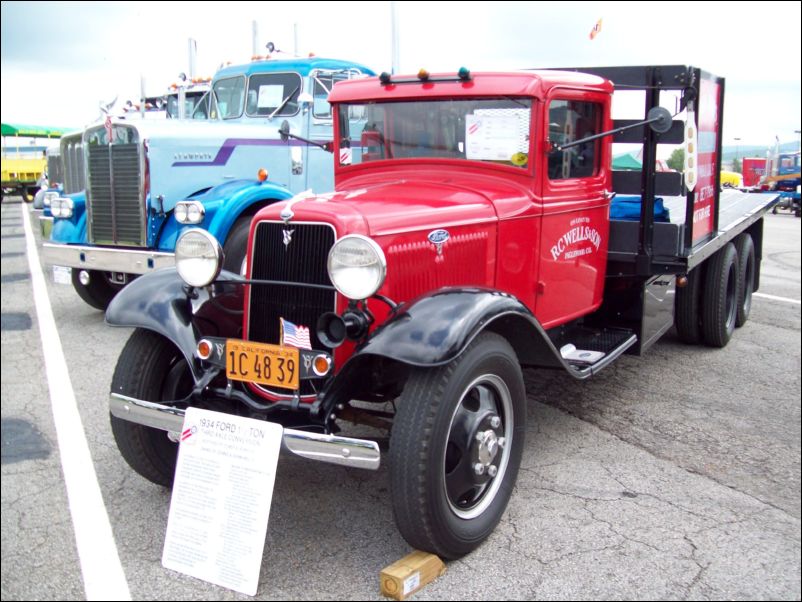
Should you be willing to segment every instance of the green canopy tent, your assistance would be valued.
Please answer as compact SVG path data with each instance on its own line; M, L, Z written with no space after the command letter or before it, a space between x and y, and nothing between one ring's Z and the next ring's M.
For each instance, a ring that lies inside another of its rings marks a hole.
M642 169L642 162L634 154L640 154L640 151L635 151L635 153L628 153L627 153L613 157L612 168L615 170L636 170L638 171Z
M40 126L15 124L1 123L1 134L3 137L10 136L16 136L40 138L59 138L69 132L74 130L74 128L63 128Z

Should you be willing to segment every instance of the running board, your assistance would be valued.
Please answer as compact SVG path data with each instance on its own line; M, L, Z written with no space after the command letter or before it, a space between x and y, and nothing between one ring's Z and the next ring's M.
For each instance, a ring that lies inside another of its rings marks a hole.
M596 361L592 363L585 362L580 360L567 360L568 366L581 378L585 378L595 375L614 361L624 353L637 342L637 335L633 334Z

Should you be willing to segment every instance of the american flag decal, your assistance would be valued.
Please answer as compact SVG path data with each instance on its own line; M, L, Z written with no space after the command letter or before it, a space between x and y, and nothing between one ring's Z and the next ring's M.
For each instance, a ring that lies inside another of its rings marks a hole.
M296 325L280 317L281 331L281 345L292 346L301 349L312 349L310 337L310 332L308 327Z

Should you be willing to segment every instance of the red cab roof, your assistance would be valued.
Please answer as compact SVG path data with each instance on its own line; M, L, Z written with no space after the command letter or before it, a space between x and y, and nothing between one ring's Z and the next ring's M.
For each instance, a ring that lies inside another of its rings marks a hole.
M419 81L416 76L393 75L390 84L384 85L376 77L339 82L334 86L328 100L333 103L342 102L376 101L439 97L514 96L526 96L542 99L554 88L577 88L587 91L597 91L611 94L614 88L611 82L597 76L576 72L543 70L537 71L503 72L488 72L472 73L470 81L460 81L455 73L430 74L430 81ZM448 78L448 81L436 81L441 78ZM392 83L401 79L404 83Z

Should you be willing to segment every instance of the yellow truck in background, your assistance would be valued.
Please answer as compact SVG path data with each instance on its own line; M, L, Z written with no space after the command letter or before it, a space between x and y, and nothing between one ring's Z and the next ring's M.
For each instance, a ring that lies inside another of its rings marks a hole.
M34 150L22 143L20 139L36 138L59 139L66 130L61 128L52 128L36 126L25 126L2 123L2 138L3 142L1 163L2 167L2 198L11 195L20 195L27 202L31 202L43 180L43 176L46 172L46 155L42 148L38 147Z

